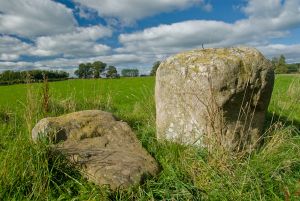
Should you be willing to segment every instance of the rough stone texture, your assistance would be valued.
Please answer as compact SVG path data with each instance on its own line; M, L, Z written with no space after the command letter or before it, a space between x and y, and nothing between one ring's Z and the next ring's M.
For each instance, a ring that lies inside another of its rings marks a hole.
M97 110L88 110L79 112L72 113L58 117L51 117L40 120L36 126L32 129L32 137L35 142L41 137L49 137L54 143L54 149L63 152L71 162L79 166L83 173L88 179L97 184L102 185L108 184L113 189L126 187L140 182L148 175L155 175L158 171L158 165L154 159L145 151L131 129L126 122L118 121L109 113Z
M260 52L253 48L245 47L238 47L236 48L204 49L185 52L173 56L162 62L157 71L156 78L155 96L156 100L156 112L157 138L170 140L185 144L194 144L202 146L209 146L212 142L220 144L224 147L231 150L239 150L255 146L261 137L265 118L265 114L271 97L274 81L274 73L271 62L265 58Z

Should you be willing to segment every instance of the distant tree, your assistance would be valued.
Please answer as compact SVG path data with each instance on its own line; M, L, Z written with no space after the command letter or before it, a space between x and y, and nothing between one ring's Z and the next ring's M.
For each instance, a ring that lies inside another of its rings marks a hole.
M101 73L104 71L107 65L107 64L100 61L95 61L92 65L93 77L95 78L99 78Z
M279 59L278 57L273 57L271 61L274 67L274 68L278 65Z
M29 76L31 80L32 78L32 82L38 82L43 80L45 75L46 76L47 76L49 81L66 79L70 76L69 75L67 72L61 71L51 71L43 70L30 70L28 71L5 71L1 73L0 74L0 85L8 84L21 83L25 83Z
M80 78L99 78L101 73L104 71L107 65L107 64L100 61L96 61L92 63L83 63L79 64L78 69L73 73Z
M118 73L116 67L112 66L109 66L107 69L106 76L110 78L114 78L118 77Z
M92 78L93 76L93 67L92 63L86 63L85 66L85 78Z
M3 72L2 72L1 76L1 80L5 81L9 81L13 79L12 78L13 71L7 70Z
M130 69L122 69L121 74L123 77L124 77L128 76L128 70Z
M73 73L80 78L84 78L85 70L85 65L86 64L83 63L79 64L78 69Z
M122 76L127 77L135 77L139 76L139 70L137 69L123 69L121 72Z
M284 73L288 73L288 67L285 60L285 56L284 55L280 55L279 59L278 57L277 59L276 57L272 59L272 62L275 68L275 73L280 74Z
M78 68L74 73L76 75L80 78L90 78L92 76L93 72L93 67L91 63L85 63L87 64L81 63Z
M293 63L291 64L287 64L288 72L289 73L299 73L300 71L300 63Z
M153 64L152 69L150 73L151 76L155 76L156 74L156 72L161 62L159 61L157 61Z

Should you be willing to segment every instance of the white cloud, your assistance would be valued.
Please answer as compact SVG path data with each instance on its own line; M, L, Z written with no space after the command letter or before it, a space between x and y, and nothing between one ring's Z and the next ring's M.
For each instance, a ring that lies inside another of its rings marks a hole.
M240 20L233 23L227 23L220 21L197 20L189 21L185 21L168 25L160 25L156 27L149 28L136 32L128 34L121 34L118 39L124 46L115 50L122 53L129 53L136 52L142 56L145 55L164 56L188 49L199 48L203 43L205 47L220 47L237 45L242 44L246 44L254 46L258 46L264 44L269 44L270 39L283 37L289 34L288 30L292 29L300 25L300 0L286 0L284 4L277 0L268 0L261 3L262 8L256 9L262 1L256 0L250 0L247 6L242 9L249 15L247 19ZM272 8L270 10L268 6ZM277 11L275 13L273 9Z
M130 34L120 34L119 41L125 46L116 50L119 52L136 51L136 50L149 52L150 51L158 53L173 53L179 50L184 49L188 49L196 47L202 44L215 43L219 43L232 34L232 25L219 21L215 21L196 20L192 21L187 21L176 23L169 25L159 25L161 26L146 29L143 31Z
M83 6L94 9L98 12L99 16L107 18L116 18L125 24L130 24L140 19L160 13L164 12L168 12L173 10L184 9L193 5L198 5L202 6L204 10L210 11L212 8L211 4L207 4L202 0L120 0L116 1L112 0L73 0Z
M0 60L7 60L5 61L17 60L19 57L20 56L16 54L12 54L2 53L0 56Z
M259 0L249 0L248 5L242 9L249 17L249 22L254 22L258 23L259 21L266 26L266 28L281 30L285 29L292 28L300 24L300 0L284 0L286 1L278 0L267 0L263 1Z
M142 56L138 54L114 54L108 55L84 58L59 58L40 61L32 62L9 61L3 62L0 61L0 72L4 70L12 69L16 70L39 69L64 70L72 74L81 62L82 63L93 62L99 60L104 62L110 65L115 65L119 71L123 68L128 67L138 67L141 73L148 73L152 63L156 60L161 59L164 55L144 55ZM278 55L283 54L287 57L287 62L291 63L300 61L300 44L289 45L279 44L272 44L264 46L258 46L257 48L265 54L270 59L275 56L280 56Z
M31 47L32 46L16 38L8 36L0 36L0 60L9 61L18 59L20 55L25 54Z
M72 67L77 68L80 63L84 63L97 61L99 60L104 62L110 65L114 65L118 66L119 65L123 65L133 63L141 63L143 62L143 58L133 54L111 54L113 55L105 56L100 56L84 58L60 58L48 60L40 61L32 63L33 66L38 67L58 67L56 68Z
M34 56L45 57L49 56L69 58L94 57L92 56L106 55L111 49L109 46L99 43L98 40L105 37L110 37L112 33L111 29L103 26L97 25L98 26L82 27L78 27L72 32L64 34L60 34L56 35L39 37L32 42L34 43L30 44L26 43L17 38L10 36L5 35L0 37L0 60L7 61L18 60L21 55L30 56Z
M9 34L15 34L20 36L31 37L64 33L74 30L77 23L73 16L72 10L61 4L51 0L0 0L0 33Z
M257 48L261 51L267 56L271 59L273 57L277 57L282 54L287 58L287 62L291 63L300 62L300 44L294 44L290 45L282 44L268 44L270 45L262 46L258 46Z
M286 56L288 62L300 62L300 43L288 45L284 44L271 44L272 39L288 37L292 29L300 26L300 0L294 0L249 0L246 6L238 8L246 14L246 18L232 23L209 20L190 20L169 24L165 24L130 33L119 34L120 47L114 49L100 42L102 38L112 36L111 28L102 26L78 27L71 11L61 4L48 0L10 0L0 1L0 5L4 5L5 9L0 7L0 56L0 71L6 69L23 70L31 68L54 69L63 69L71 72L77 67L79 63L100 60L111 65L115 65L120 68L127 67L138 67L145 73L154 61L163 59L170 55L184 50L204 47L223 47L244 44L254 46L263 52L269 58L282 54ZM122 0L118 1L106 0L75 0L80 8L74 9L81 17L90 18L91 9L95 9L92 14L96 12L101 16L105 17L108 23L118 24L122 22L131 23L142 18L159 13L182 9L199 4L203 9L210 10L211 4L205 4L203 0L155 0L151 1L133 0ZM44 9L31 9L25 6L24 12L19 7L23 2L29 3L34 1ZM21 55L44 57L39 61L33 62L19 61ZM19 18L22 22L9 24L3 19L11 15ZM32 43L27 43L17 38L4 34L15 34L29 37ZM41 4L56 6L61 12L50 13ZM9 13L8 5L14 5L18 8ZM63 15L70 16L64 21ZM53 25L53 18L56 20L57 25ZM42 27L38 24L42 22L46 22ZM55 59L46 59L47 55ZM44 14L50 15L49 20Z
M254 18L260 18L265 17L270 18L278 17L282 8L281 0L263 0L265 1L257 0L249 0L247 5L246 7L242 7L242 11L243 11L248 15Z
M0 61L0 72L6 70L26 70L28 68L32 68L32 62L16 61Z
M82 57L100 55L104 54L110 50L109 46L97 43L97 40L104 37L108 37L112 35L112 31L108 28L100 25L99 26L83 27L79 27L73 32L57 35L40 37L36 39L36 48L30 53L38 56L58 56L60 55L64 57Z

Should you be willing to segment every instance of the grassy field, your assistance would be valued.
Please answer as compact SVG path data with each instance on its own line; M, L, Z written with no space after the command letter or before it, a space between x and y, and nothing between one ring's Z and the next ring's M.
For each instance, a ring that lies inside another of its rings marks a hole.
M208 154L206 150L164 142L156 142L155 135L154 77L109 80L72 80L50 83L50 97L49 112L43 111L42 96L42 84L0 86L0 200L300 200L300 194L300 77L293 75L281 75L276 77L274 90L267 117L265 139L265 144L260 150L242 157L224 156ZM145 148L154 156L163 169L159 175L148 180L142 185L135 186L125 192L121 190L113 192L105 188L100 188L88 182L62 158L51 154L48 144L33 144L30 139L30 130L39 119L48 116L54 116L84 109L99 109L112 112L117 116L130 124Z

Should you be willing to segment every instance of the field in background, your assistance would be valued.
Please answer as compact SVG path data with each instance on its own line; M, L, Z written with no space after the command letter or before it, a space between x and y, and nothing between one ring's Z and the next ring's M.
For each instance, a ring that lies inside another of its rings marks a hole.
M175 199L190 200L198 198L217 200L295 200L300 199L300 79L299 75L278 75L276 79L275 85L268 113L265 139L266 143L258 152L239 158L224 157L216 155L211 156L205 150L168 143L158 143L155 139L155 128L154 77L89 80L72 80L49 83L49 112L43 111L42 96L43 84L0 86L0 199L35 200L51 199L58 200L67 200L74 198L81 200L97 200L104 198L115 200L146 200ZM54 116L84 109L100 109L112 112L117 116L131 125L144 147L158 160L163 170L157 177L147 180L145 184L138 186L126 191L111 192L107 189L98 187L88 182L66 164L63 159L52 155L47 144L33 144L30 140L30 130L39 119L48 116Z
M129 111L139 101L146 96L151 96L154 92L154 77L147 77L145 78L133 78L111 79L83 79L71 80L56 82L49 82L50 87L51 99L53 102L57 101L70 100L74 101L79 105L83 103L99 101L112 101L114 106L120 111L122 110ZM26 102L26 95L28 86L25 84L19 84L21 85L3 86L0 87L0 92L1 96L0 101L0 107L15 110L21 110L25 107L21 106ZM37 98L41 98L41 92L42 84L37 83L33 83L31 87L32 92Z

